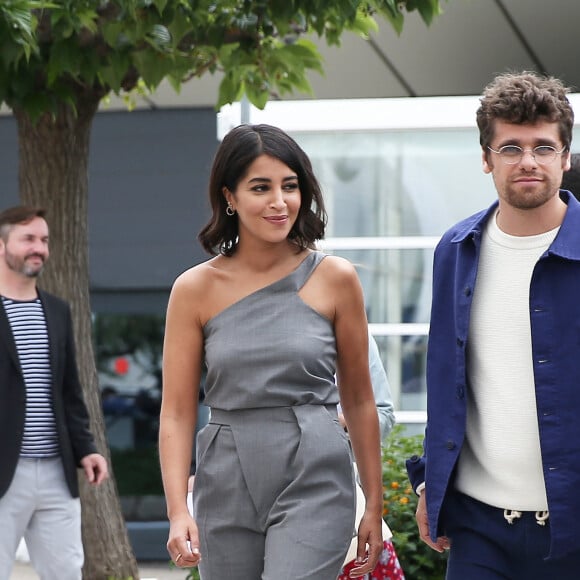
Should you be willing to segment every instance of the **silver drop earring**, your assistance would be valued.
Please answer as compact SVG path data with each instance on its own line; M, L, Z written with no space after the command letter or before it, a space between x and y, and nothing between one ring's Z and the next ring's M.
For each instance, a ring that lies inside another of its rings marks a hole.
M235 214L235 210L229 201L227 204L227 206L225 212L227 215L231 217L232 216Z

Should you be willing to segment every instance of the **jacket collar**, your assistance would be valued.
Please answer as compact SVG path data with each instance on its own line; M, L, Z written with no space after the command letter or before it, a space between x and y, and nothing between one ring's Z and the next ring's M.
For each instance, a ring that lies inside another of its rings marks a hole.
M549 254L572 260L580 261L580 203L568 190L560 190L560 197L568 207L558 234L548 250ZM486 222L495 211L499 203L497 199L489 208L473 215L462 222L451 239L451 243L461 243L468 239L481 236L482 231Z
M4 342L9 355L18 369L22 373L20 365L20 362L15 343L11 327L1 299L0 300L0 342Z

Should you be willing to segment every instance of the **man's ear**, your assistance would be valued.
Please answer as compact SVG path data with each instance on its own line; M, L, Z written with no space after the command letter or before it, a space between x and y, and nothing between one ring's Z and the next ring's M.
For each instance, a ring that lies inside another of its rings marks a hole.
M488 174L493 172L493 165L490 161L490 156L491 156L490 152L485 150L486 149L482 149L482 166L484 173Z
M564 153L562 156L562 165L563 171L567 171L570 170L571 166L571 152L568 150L565 155Z

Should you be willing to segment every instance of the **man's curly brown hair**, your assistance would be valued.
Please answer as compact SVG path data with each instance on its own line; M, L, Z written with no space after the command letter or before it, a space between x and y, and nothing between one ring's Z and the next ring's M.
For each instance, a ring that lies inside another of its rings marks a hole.
M480 143L485 152L494 137L494 121L499 120L515 124L532 124L541 121L558 123L560 137L565 148L569 150L572 138L574 114L570 103L566 95L571 91L560 80L550 76L543 76L533 72L526 71L518 73L507 73L499 75L485 87L476 116L477 123L480 133Z

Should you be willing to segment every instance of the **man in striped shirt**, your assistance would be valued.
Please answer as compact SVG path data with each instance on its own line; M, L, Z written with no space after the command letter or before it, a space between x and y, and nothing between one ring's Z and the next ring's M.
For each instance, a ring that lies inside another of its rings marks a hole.
M36 282L49 255L49 233L44 211L38 208L19 206L0 212L0 580L9 579L18 543L23 536L26 540L32 563L43 580L80 580L83 560L77 468L82 468L89 483L98 485L108 477L107 462L96 451L76 366L70 309L65 302L38 289Z

